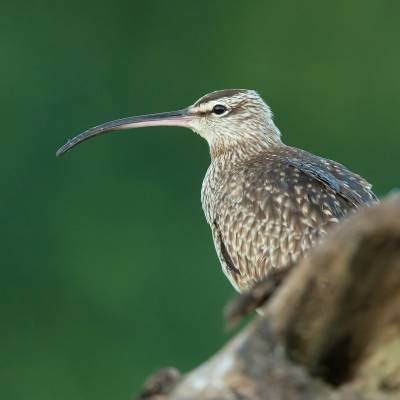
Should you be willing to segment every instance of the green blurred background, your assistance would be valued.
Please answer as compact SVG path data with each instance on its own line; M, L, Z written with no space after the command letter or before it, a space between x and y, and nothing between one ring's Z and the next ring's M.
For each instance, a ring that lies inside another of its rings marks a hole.
M145 377L159 367L171 365L186 371L207 358L227 339L220 310L234 292L220 269L200 204L200 186L209 161L207 144L194 134L180 128L153 128L106 136L85 144L58 160L54 151L69 137L95 124L125 116L182 108L209 91L225 88L252 88L258 90L271 106L286 142L337 160L366 177L380 196L398 185L400 85L400 1L200 1L34 1L1 3L0 24L1 187L0 392L1 399L129 399L140 387Z

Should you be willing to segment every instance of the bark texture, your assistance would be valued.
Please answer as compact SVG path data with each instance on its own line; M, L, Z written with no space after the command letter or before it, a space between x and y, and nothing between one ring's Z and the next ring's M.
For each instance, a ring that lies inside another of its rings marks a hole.
M268 302L264 305L263 315L258 317L209 360L182 377L176 375L176 380L157 392L147 389L149 396L140 398L179 400L204 399L305 400L323 399L338 400L400 399L400 195L391 197L374 207L361 210L339 225L289 273L271 296L271 285L266 285ZM257 292L256 299L264 297Z

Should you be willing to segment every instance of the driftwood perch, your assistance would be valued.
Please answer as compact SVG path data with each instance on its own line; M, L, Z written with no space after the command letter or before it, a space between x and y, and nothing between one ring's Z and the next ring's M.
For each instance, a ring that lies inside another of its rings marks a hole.
M400 399L400 196L393 196L375 207L363 209L342 223L316 248L291 271L264 307L264 315L257 318L214 356L196 369L181 378L176 374L174 384L169 384L156 393L147 387L148 395L140 398L179 400L204 399L304 400L329 399L333 400ZM164 387L160 383L161 375L156 380L160 388Z

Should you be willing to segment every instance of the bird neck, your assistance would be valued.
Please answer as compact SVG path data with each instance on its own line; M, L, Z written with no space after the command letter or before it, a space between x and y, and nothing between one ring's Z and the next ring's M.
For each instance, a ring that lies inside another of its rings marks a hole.
M272 151L278 147L284 146L281 140L279 129L275 127L269 127L268 131L256 134L251 133L247 135L244 134L238 135L216 137L210 145L210 154L212 161L222 158L227 158L233 161L234 160L241 161L251 158L267 151Z

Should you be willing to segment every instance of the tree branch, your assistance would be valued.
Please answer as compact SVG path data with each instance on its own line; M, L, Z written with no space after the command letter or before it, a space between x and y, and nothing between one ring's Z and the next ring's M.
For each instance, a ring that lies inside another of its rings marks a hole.
M268 399L303 400L324 399L331 400L389 399L400 398L400 195L389 199L376 206L361 210L339 225L286 276L264 308L264 315L259 317L233 339L212 358L179 380L172 388L152 399L188 400L195 399ZM267 285L267 299L271 294L271 284ZM264 298L258 291L253 297L257 299Z

